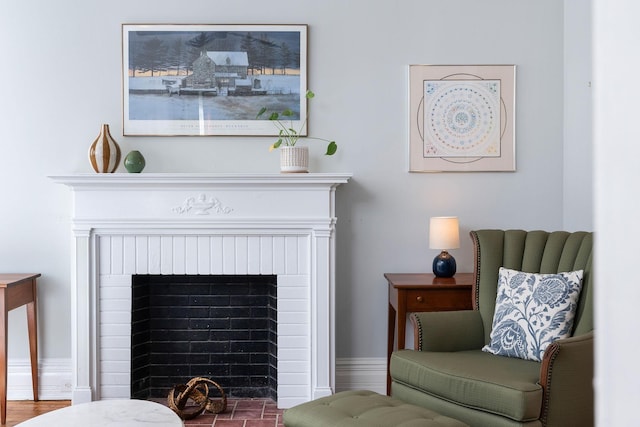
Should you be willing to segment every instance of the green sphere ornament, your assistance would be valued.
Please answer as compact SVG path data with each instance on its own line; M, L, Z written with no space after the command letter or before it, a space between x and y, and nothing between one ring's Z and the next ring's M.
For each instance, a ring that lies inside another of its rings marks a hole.
M145 160L142 154L138 150L133 150L127 154L124 160L124 165L126 169L129 173L140 173L144 168L146 164Z

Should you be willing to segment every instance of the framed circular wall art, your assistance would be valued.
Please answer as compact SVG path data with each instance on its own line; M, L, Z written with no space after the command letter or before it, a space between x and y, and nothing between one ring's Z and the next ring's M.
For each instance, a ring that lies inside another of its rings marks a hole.
M410 130L409 159L409 172L426 172L449 171L460 172L483 171L515 171L515 125L514 121L515 87L515 65L474 65L466 66L444 65L409 65Z

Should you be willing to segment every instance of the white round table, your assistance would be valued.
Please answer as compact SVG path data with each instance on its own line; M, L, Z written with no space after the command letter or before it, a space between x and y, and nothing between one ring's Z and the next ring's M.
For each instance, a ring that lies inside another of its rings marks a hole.
M141 427L145 426L164 427L183 427L183 423L179 416L166 406L154 402L142 400L102 400L70 406L52 411L18 424L16 427L51 427L55 426L76 427Z

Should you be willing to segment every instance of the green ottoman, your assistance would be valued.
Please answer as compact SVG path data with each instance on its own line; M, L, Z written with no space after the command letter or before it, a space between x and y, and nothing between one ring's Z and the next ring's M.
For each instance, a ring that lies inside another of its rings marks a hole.
M296 406L284 412L284 427L468 427L466 424L424 408L408 404L396 399L369 391L345 391Z

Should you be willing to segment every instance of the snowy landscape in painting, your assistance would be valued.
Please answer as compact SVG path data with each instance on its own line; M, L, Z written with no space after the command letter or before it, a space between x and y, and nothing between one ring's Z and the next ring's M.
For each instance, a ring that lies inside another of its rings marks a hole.
M287 119L295 129L303 129L306 122L306 25L133 25L125 24L123 28L123 106L125 135L277 135L277 129L269 119L271 113L287 111ZM269 114L256 117L265 108Z
M129 120L198 120L202 117L206 120L255 120L260 109L266 106L269 110L281 111L288 107L299 117L300 79L298 75L258 75L248 77L252 79L259 79L261 85L266 91L265 95L247 96L227 96L223 94L212 95L171 93L164 83L169 77L129 77L129 116Z

